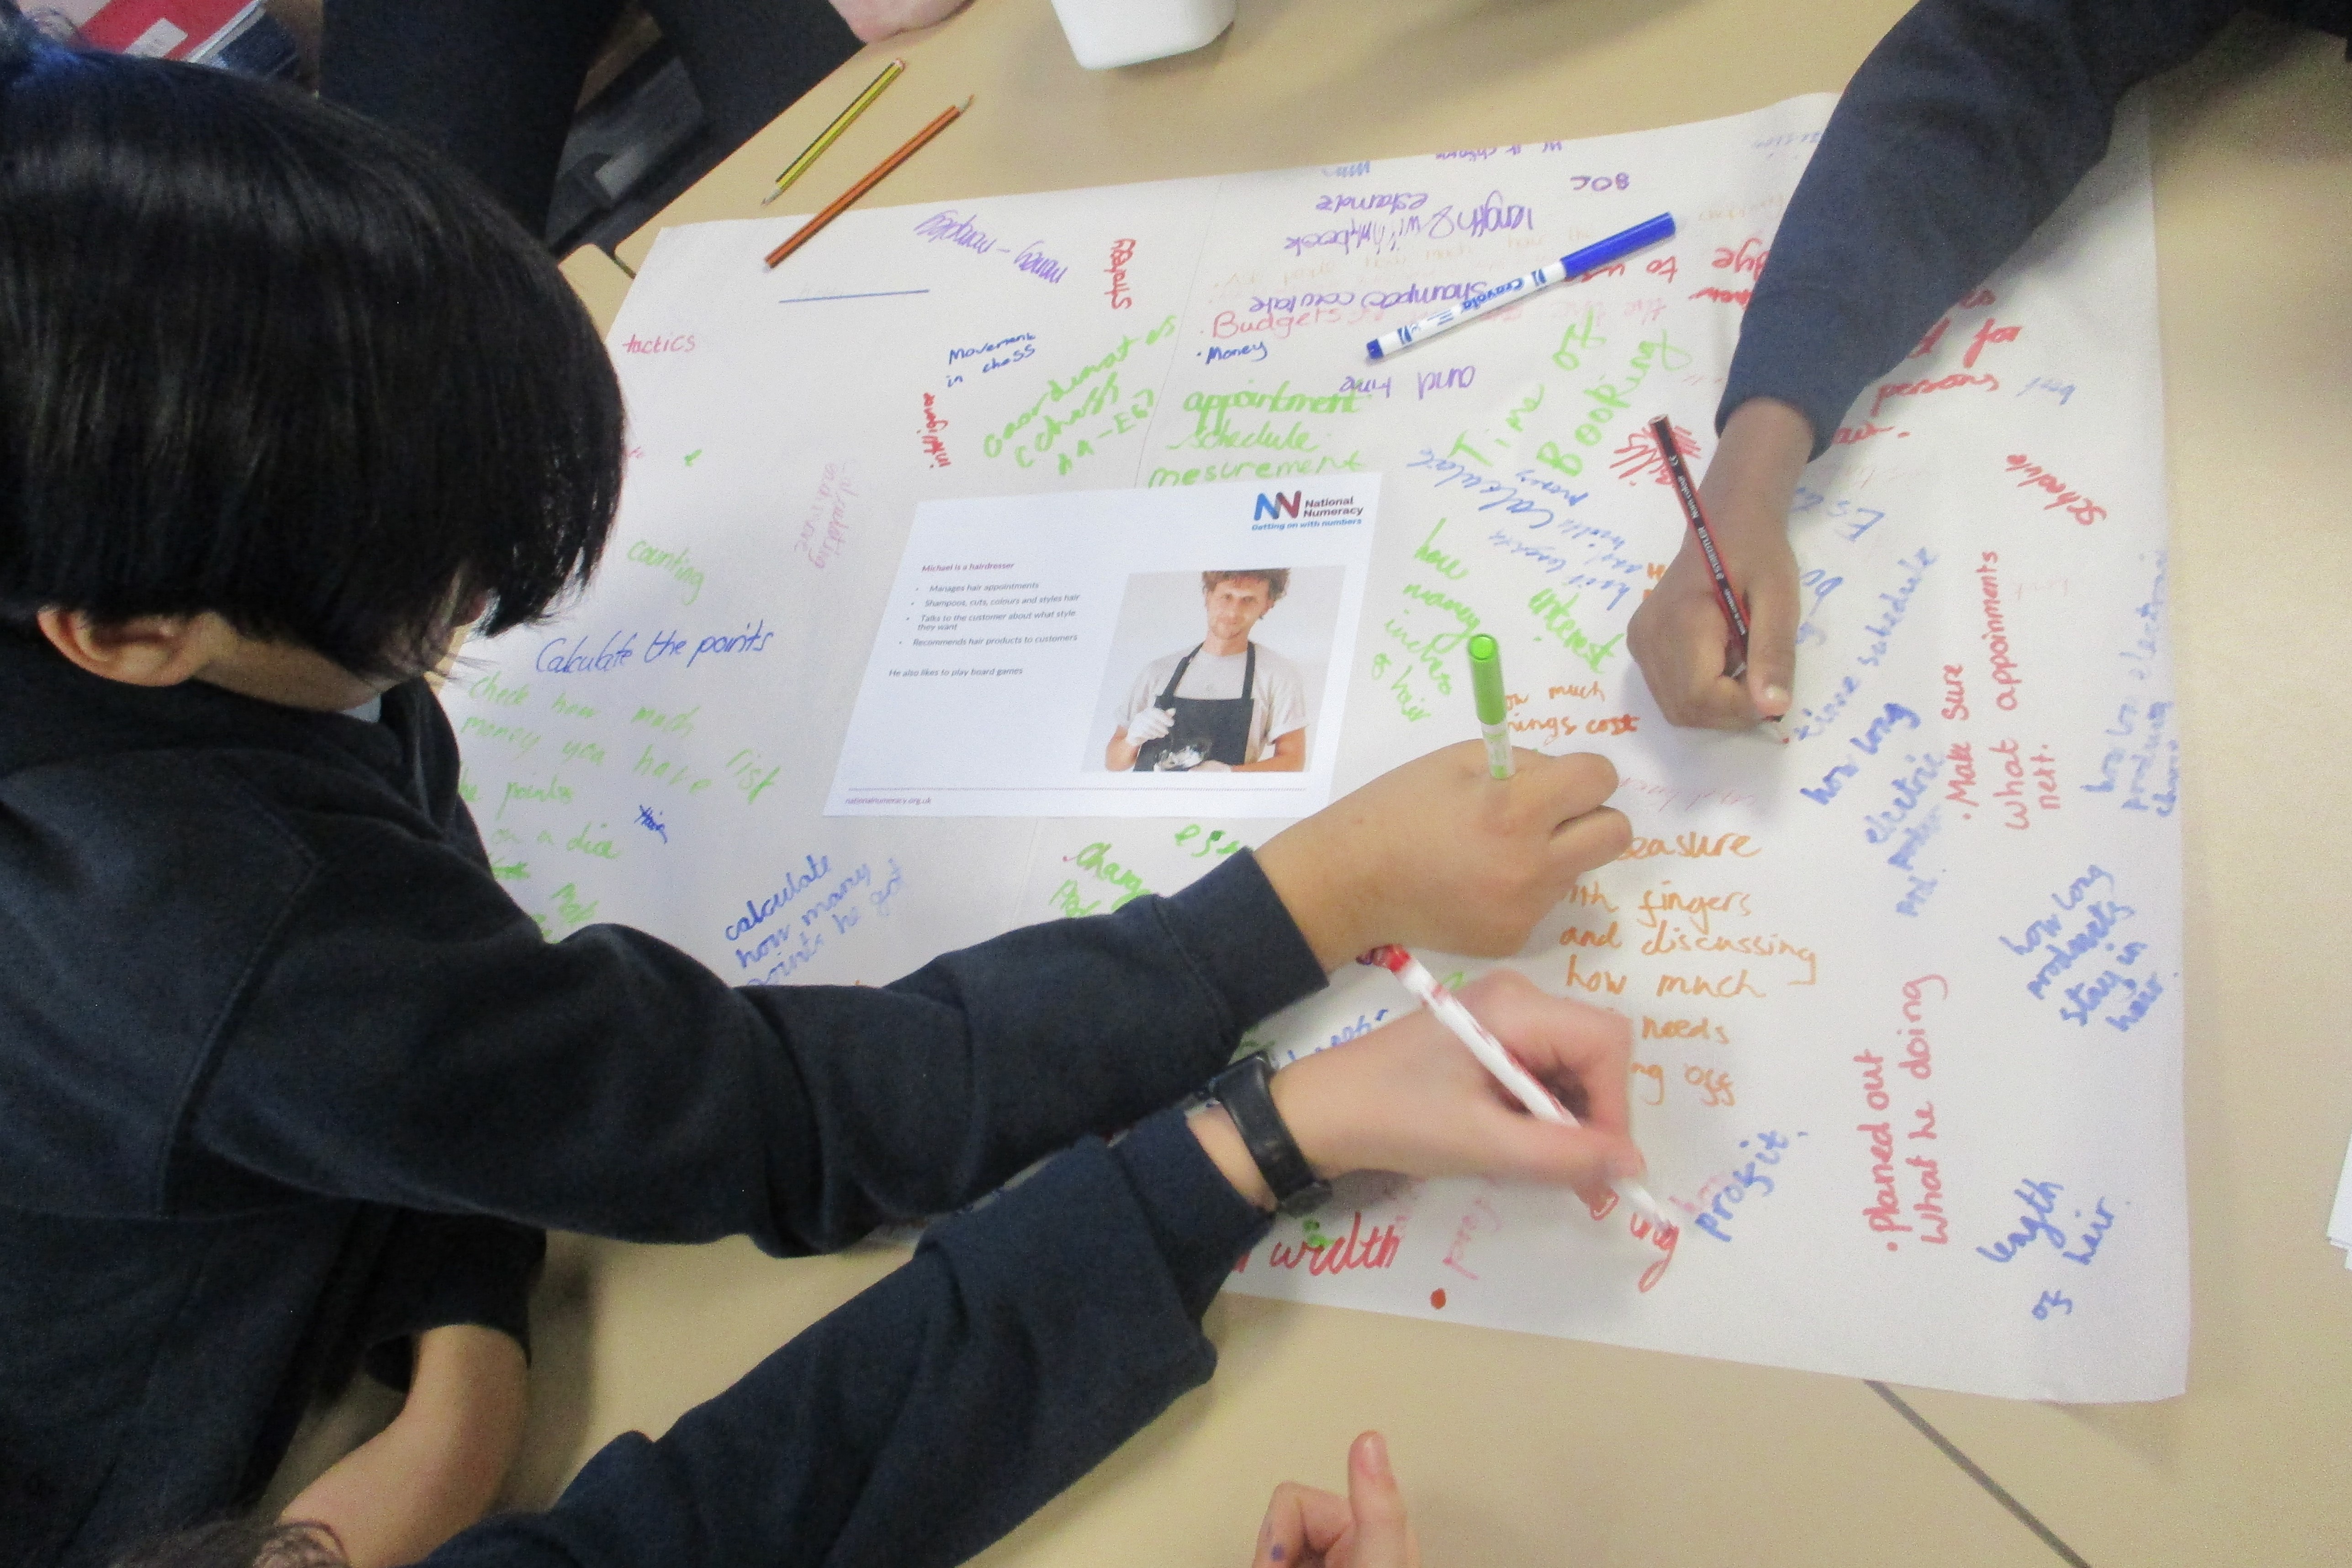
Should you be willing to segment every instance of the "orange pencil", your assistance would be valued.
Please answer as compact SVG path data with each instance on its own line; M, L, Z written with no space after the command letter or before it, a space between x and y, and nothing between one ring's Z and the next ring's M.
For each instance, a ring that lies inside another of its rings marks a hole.
M949 125L974 100L969 97L962 104L950 107L885 161L814 216L765 257L766 267L773 268Z

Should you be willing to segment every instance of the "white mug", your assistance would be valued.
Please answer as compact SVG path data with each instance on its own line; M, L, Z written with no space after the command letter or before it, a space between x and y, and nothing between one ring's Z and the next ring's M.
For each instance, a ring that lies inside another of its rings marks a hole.
M1183 53L1203 46L1222 33L1234 20L1236 0L1052 0L1078 64L1091 69L1113 68Z

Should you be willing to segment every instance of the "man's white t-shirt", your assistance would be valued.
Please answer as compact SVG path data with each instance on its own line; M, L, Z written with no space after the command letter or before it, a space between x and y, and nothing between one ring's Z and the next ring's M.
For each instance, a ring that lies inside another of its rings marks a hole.
M1271 752L1273 741L1307 726L1303 679L1293 662L1262 643L1258 643L1246 762L1263 761ZM1242 696L1247 653L1214 656L1204 651L1194 655L1174 695L1187 699L1230 700ZM1184 654L1181 650L1147 664L1133 685L1120 722L1156 701Z

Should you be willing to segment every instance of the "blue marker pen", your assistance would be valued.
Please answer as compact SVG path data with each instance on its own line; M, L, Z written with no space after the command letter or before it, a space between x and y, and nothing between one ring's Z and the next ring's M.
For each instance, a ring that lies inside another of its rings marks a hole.
M1368 357L1377 361L1423 338L1435 335L1496 306L1514 303L1547 287L1612 264L1634 252L1676 233L1671 214L1663 214L1564 256L1558 261L1482 291L1409 326L1403 327L1367 344Z

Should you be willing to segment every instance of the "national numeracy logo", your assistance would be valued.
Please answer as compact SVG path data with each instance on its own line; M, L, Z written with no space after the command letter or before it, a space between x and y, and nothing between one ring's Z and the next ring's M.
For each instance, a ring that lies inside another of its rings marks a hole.
M1257 495L1253 514L1253 521L1270 519L1285 517L1295 519L1299 517L1303 496L1303 489L1285 495L1277 493L1270 497L1263 492Z

